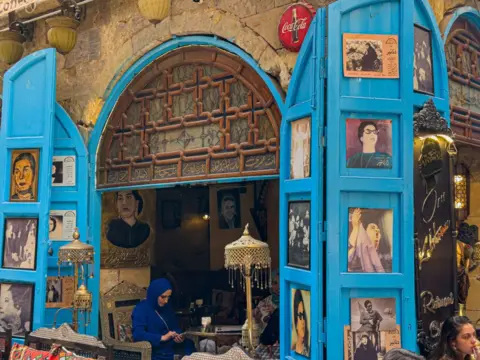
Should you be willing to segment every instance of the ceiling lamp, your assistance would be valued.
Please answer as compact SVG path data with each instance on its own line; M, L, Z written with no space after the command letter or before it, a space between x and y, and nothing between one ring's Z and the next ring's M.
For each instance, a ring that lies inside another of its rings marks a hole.
M24 50L23 44L26 39L24 35L24 29L22 24L18 22L13 22L10 26L10 30L0 32L0 61L1 61L9 65L13 64L20 60L23 54Z
M64 0L62 3L61 15L47 19L46 22L49 27L47 34L48 43L60 53L65 55L71 52L75 47L77 40L77 29L80 23L79 21L80 17L80 9L74 0Z
M152 23L156 24L160 22L166 18L169 14L170 8L170 0L138 0L138 4L139 10L142 16Z

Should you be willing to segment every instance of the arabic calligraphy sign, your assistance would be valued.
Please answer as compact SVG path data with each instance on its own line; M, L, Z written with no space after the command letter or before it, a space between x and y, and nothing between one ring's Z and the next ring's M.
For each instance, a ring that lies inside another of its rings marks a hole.
M34 4L34 3L39 0L2 0L4 1L0 1L0 16L2 16L6 15L11 12L15 11L27 6L28 5Z
M427 355L437 340L439 335L438 326L448 317L454 315L456 304L456 259L453 210L452 205L451 157L447 151L449 143L443 136L436 136L437 131L432 130L429 134L428 126L431 121L430 116L437 116L435 121L439 122L439 116L435 109L430 108L428 113L422 110L424 131L415 138L414 145L414 193L415 227L417 306L419 341L422 352Z

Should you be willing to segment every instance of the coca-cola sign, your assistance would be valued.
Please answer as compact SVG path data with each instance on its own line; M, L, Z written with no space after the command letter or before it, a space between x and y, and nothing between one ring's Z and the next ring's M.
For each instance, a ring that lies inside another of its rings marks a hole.
M285 48L291 51L299 52L310 25L313 20L315 13L314 8L309 4L305 2L301 2L289 6L282 15L278 28L278 33L280 41Z

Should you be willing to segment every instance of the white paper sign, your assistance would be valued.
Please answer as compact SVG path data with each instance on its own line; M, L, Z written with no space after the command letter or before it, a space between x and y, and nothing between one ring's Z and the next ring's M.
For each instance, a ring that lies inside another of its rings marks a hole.
M49 240L73 240L73 233L76 226L76 210L50 210L49 229Z
M52 186L75 186L76 182L76 156L53 156L52 173Z

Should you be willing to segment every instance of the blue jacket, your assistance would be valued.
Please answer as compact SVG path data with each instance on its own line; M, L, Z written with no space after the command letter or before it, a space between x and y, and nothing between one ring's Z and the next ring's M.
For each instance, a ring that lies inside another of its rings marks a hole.
M162 341L161 337L170 331L181 332L173 310L169 304L162 307L158 305L158 297L172 288L168 280L164 279L159 279L152 282L147 291L147 299L140 302L135 308L132 314L133 335L134 341L148 341L152 346L152 360L172 360L174 356L174 347L178 346L173 339L166 341Z

